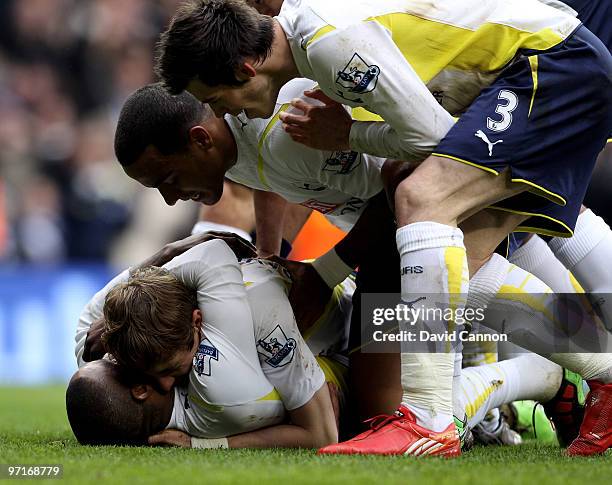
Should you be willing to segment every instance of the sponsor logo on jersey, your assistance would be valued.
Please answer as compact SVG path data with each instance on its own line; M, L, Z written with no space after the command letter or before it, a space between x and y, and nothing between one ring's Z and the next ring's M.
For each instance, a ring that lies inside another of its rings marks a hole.
M361 154L354 151L334 151L331 155L325 162L322 170L334 172L339 175L345 175L350 173L361 164Z
M333 212L340 204L327 203L319 201L315 199L311 199L300 203L304 206L317 211L323 214L327 214Z
M377 82L381 71L379 67L375 65L368 65L359 54L355 53L343 70L338 72L336 83L344 88L349 89L350 92L359 94L371 92L376 88Z
M423 266L417 265L419 266L407 266L402 268L401 273L402 276L409 274L422 274L424 270L423 271Z
M296 340L292 338L288 338L278 324L271 333L263 339L259 339L257 343L257 351L266 357L266 363L275 368L284 366L290 363L294 357L295 349L297 345Z
M203 375L210 376L211 374L211 361L213 360L218 361L218 349L206 338L201 341L193 360L193 365L196 371L199 376Z

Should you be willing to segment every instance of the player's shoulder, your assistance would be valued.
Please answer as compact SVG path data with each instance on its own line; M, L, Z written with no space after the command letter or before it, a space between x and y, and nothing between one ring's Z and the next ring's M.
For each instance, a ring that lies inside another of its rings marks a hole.
M269 260L257 258L241 259L240 264L243 276L244 283L248 293L252 292L256 289L261 289L266 290L271 293L281 292L286 294L291 283L289 273L279 264Z

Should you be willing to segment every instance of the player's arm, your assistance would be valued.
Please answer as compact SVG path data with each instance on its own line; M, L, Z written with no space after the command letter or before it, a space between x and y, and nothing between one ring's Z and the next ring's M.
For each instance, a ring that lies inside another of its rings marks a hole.
M315 77L324 93L336 101L355 107L360 106L381 116L386 122L351 122L348 130L344 124L343 146L338 146L337 129L330 136L319 132L314 148L332 150L350 148L357 151L379 156L410 161L421 160L430 154L454 124L452 116L441 107L394 43L389 32L375 21L370 21L329 33L308 47L308 58ZM284 113L280 116L292 136L303 136L305 126L310 124L310 117ZM354 70L370 73L367 84L355 86ZM329 138L335 146L325 145Z
M111 289L118 284L127 281L129 277L129 270L125 270L114 278L102 289L96 293L84 308L79 317L75 339L75 352L77 363L79 367L83 366L86 362L103 357L105 352L101 349L100 341L100 337L103 330L103 309L106 296Z
M254 257L256 253L255 247L248 241L234 233L215 231L209 231L202 233L194 234L186 238L166 244L163 248L135 267L142 268L149 266L162 266L181 254L198 245L214 239L221 239L230 247L237 257Z
M101 290L94 295L80 314L75 339L75 353L79 367L90 361L96 360L102 357L105 353L101 345L100 338L104 330L103 309L106 296L111 289L118 284L127 281L131 270L148 266L160 266L199 244L215 239L222 239L239 257L255 257L255 249L249 242L234 234L211 232L193 236L167 244L160 250L135 267L125 270L114 278Z
M306 404L289 412L290 424L279 425L229 437L228 444L230 448L265 448L276 447L299 448L318 448L337 442L338 436L335 419L327 385L325 383Z
M254 202L256 226L256 240L257 250L260 257L264 257L280 254L283 235L285 213L288 203L285 199L275 193L256 190L254 193Z
M393 220L384 191L380 193L369 201L368 205L351 230L336 246L312 263L304 263L273 258L290 272L293 283L289 296L300 330L305 331L313 325L323 312L331 294L332 289L346 278L365 258L372 257L372 248L376 248L380 241L379 237L384 237L380 230L380 223L382 219Z
M253 332L253 320L244 285L241 270L235 255L224 241L212 240L196 246L177 257L164 266L168 270L187 286L196 290L198 305L204 316L204 328L211 330L223 335L251 362L257 362Z
M174 429L168 429L150 437L148 441L151 446L175 446L207 449L216 448L318 448L337 442L337 430L335 421L331 422L329 420L321 421L321 416L327 416L326 410L331 404L327 385L323 385L307 404L289 413L291 424L277 425L219 439L205 439L193 437L182 431Z
M312 352L304 340L297 325L292 308L287 297L286 278L279 275L277 268L265 267L257 267L256 271L267 272L274 275L272 279L261 284L256 284L250 288L248 296L253 308L258 355L265 376L278 392L290 419L297 446L316 446L319 442L337 438L336 418L324 375ZM273 355L267 348L270 343L275 343L280 349ZM291 431L281 427L285 436ZM305 444L305 440L309 440L310 444Z

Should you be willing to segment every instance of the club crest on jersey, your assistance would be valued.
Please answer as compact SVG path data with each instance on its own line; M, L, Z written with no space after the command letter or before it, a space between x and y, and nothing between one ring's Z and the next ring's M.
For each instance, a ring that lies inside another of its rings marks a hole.
M210 376L211 374L211 361L213 360L218 361L218 350L206 337L200 344L193 359L193 367L199 376L203 375Z
M263 339L259 339L257 343L257 351L266 357L266 363L275 368L284 366L288 364L292 361L297 343L295 339L291 338L287 338L280 325L277 325L271 333Z
M338 72L336 83L354 93L367 93L373 91L376 87L379 75L381 71L379 67L375 65L368 65L356 52L343 70Z
M361 155L354 151L337 151L332 153L330 157L326 160L322 170L325 171L330 171L340 175L345 175L350 173L361 164Z

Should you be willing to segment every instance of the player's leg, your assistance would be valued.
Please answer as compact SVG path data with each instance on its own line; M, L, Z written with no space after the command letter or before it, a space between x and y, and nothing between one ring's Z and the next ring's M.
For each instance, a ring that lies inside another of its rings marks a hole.
M537 277L548 286L556 293L575 293L584 292L572 274L555 256L545 241L537 235L531 234L520 233L511 237L518 238L519 249L514 250L508 259L512 263Z
M588 32L579 32L557 49L534 57L522 58L509 67L492 86L484 90L431 156L398 186L395 197L397 219L400 226L397 237L403 268L408 269L402 277L402 297L410 302L417 287L419 293L447 293L450 297L442 304L451 304L453 297L468 288L461 281L467 265L462 233L455 225L487 204L495 204L497 208L525 214L541 220L540 230L569 236L577 215L575 203L582 200L597 154L605 141L612 120L609 111L611 59L604 46ZM451 356L440 353L423 356L405 352L402 356L402 380L405 401L419 422L438 432L448 420L448 409L443 405L448 395ZM419 388L425 368L433 369L443 391L426 398L438 400L437 409L425 413L423 394ZM543 197L568 207L567 221L550 220L537 211L544 204ZM561 97L556 87L561 79L568 89ZM559 164L559 156L572 157L571 163ZM587 125L583 124L582 109L590 113ZM444 322L427 322L440 327ZM557 225L555 229L546 228L546 224ZM528 185L530 193L520 193ZM423 271L408 271L419 266ZM526 184L521 188L512 182ZM459 162L467 166L453 166Z
M555 255L572 273L586 292L593 305L600 313L607 328L612 331L612 267L604 262L612 261L612 231L602 218L597 216L590 210L583 206L577 222L573 237L567 239L555 237L549 242L549 246Z
M612 355L610 351L609 333L597 325L595 321L588 322L588 309L581 315L577 312L573 316L580 317L581 325L571 329L565 327L547 311L554 306L550 300L555 298L543 283L529 276L520 269L495 255L472 279L469 305L488 305L485 317L487 326L497 331L505 333L511 341L524 348L545 356L552 361L580 375L588 381L591 388L579 437L570 445L569 452L573 454L593 454L603 452L612 445L612 416L605 410L611 405L612 385ZM486 281L488 290L493 285L498 288L497 298L493 299L478 291L480 277ZM526 288L541 294L540 298L526 298L523 293ZM573 301L574 309L579 308L581 300ZM576 347L583 349L576 352Z
M454 411L456 416L461 417L466 416L469 427L473 428L484 420L488 412L504 404L519 400L534 400L542 402L547 402L555 396L562 381L563 371L561 367L535 354L524 354L518 357L500 362L464 369L459 386L454 391Z
M439 184L455 162L436 157L427 160L409 177L399 185L395 197L398 224L397 241L401 258L402 278L402 300L411 301L420 296L426 297L423 309L436 308L440 303L448 308L461 309L468 290L469 271L463 233L456 225L472 212L523 189L515 186L503 175L496 177L469 166L460 166L451 185ZM443 432L452 422L452 408L451 403L455 350L440 348L436 353L411 353L409 348L403 348L402 353L402 386L404 390L402 401L416 417L419 424L436 432ZM418 323L431 333L442 334L448 329L452 332L458 330L456 322L431 320ZM433 374L438 387L424 393ZM417 202L419 193L424 194L423 201Z

